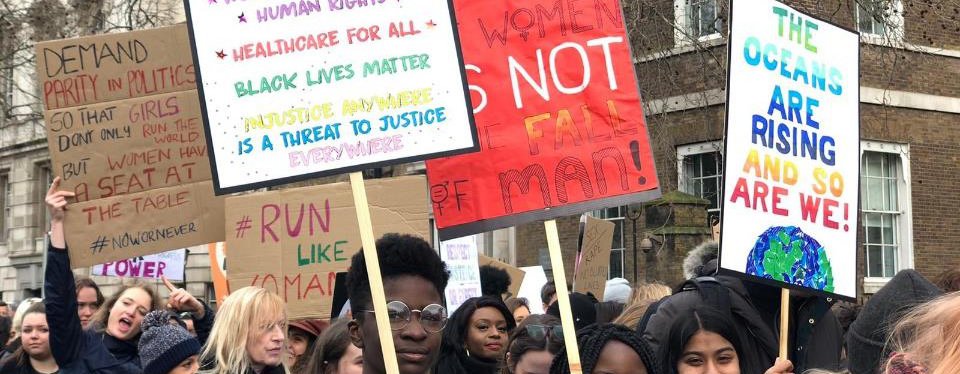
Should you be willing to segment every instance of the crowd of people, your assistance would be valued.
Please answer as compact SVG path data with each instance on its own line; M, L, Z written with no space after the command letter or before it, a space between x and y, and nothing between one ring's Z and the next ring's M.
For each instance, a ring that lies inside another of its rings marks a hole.
M568 293L583 373L629 374L774 374L787 373L922 374L960 374L960 272L946 273L936 284L909 270L900 273L861 307L813 295L793 295L790 326L779 326L779 289L716 274L717 250L715 243L707 243L692 251L683 266L687 281L673 288L657 283L631 285L624 279L610 280L601 301L591 294ZM247 287L233 291L216 310L164 278L169 295L162 299L152 286L132 282L106 298L91 279L74 279L62 226L71 192L57 190L57 179L46 196L51 222L43 298L23 300L15 311L0 303L0 373L289 374L378 374L386 372L363 251L353 256L345 281L351 311L331 320L288 321L285 302L279 295L261 288ZM569 291L569 285L545 284L540 295L545 314L531 314L530 300L508 296L509 277L504 271L483 270L484 296L469 299L449 314L443 296L450 274L435 250L423 238L387 233L376 242L399 373L539 374L570 373L556 293ZM784 328L789 332L789 359L777 357L777 337Z

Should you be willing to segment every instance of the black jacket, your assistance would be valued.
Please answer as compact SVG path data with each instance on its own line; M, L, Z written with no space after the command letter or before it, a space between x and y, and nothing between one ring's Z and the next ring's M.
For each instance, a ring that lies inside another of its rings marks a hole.
M128 341L121 341L103 332L98 332L92 329L83 330L77 312L75 281L66 249L59 249L49 245L47 253L47 261L44 283L46 315L50 330L49 339L52 353L60 369L60 374L138 374L142 372L141 364L137 345L139 337ZM214 313L207 307L204 318L194 322L200 344L205 342L212 328Z

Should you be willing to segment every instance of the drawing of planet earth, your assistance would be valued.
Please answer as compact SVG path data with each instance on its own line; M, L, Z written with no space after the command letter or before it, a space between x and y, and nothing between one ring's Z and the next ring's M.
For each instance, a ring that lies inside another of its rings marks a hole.
M830 292L834 292L834 280L831 264L824 248L816 239L803 232L800 228L792 226L777 226L769 228L759 236L747 259L746 273L751 275Z

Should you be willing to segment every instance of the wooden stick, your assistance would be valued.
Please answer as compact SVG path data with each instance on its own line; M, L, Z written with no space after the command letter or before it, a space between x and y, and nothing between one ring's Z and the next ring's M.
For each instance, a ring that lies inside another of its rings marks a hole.
M556 293L561 319L566 351L571 374L582 374L581 364L576 337L576 332L572 315L569 295L566 286L566 281L560 244L556 222L555 220L549 220L545 222L545 227L554 281L556 285Z
M779 349L779 357L785 360L789 359L788 354L789 331L790 299L790 291L786 288L782 288L781 295L780 324Z
M354 172L349 174L351 183L366 267L371 290L372 301L376 319L378 333L386 371L389 374L399 374L399 370L390 323L386 308L386 303L378 255L376 246L362 172Z

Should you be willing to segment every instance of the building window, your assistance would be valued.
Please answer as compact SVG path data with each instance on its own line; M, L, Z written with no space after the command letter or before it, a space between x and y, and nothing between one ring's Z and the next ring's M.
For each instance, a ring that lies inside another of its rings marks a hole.
M858 31L863 35L871 36L892 37L898 34L894 31L902 30L903 23L902 4L899 0L862 0L856 2L857 6L857 10L856 14Z
M723 176L722 147L720 142L709 142L678 147L677 155L678 163L678 189L682 192L708 200L708 225L719 219L722 196Z
M37 163L35 169L37 181L35 198L37 203L36 208L37 210L35 216L37 221L35 223L37 230L37 236L42 237L49 229L50 216L45 201L46 193L53 181L53 173L49 162Z
M866 272L865 291L870 291L869 283L891 278L900 270L913 267L911 243L911 226L909 181L908 146L895 144L872 142L864 142L862 146L861 167L861 203L862 219L865 235L864 244L866 255Z
M12 211L11 207L12 201L12 186L10 180L9 172L5 170L0 176L0 188L3 188L0 192L0 204L3 208L3 215L0 219L0 240L6 241L12 220Z
M674 0L675 7L676 35L676 40L678 44L689 44L694 41L698 41L720 37L720 32L725 27L722 17L719 16L720 10L718 6L717 0Z
M624 278L624 219L627 208L626 206L608 208L592 212L592 216L609 221L615 224L612 246L611 245L610 263L608 279L615 278Z

